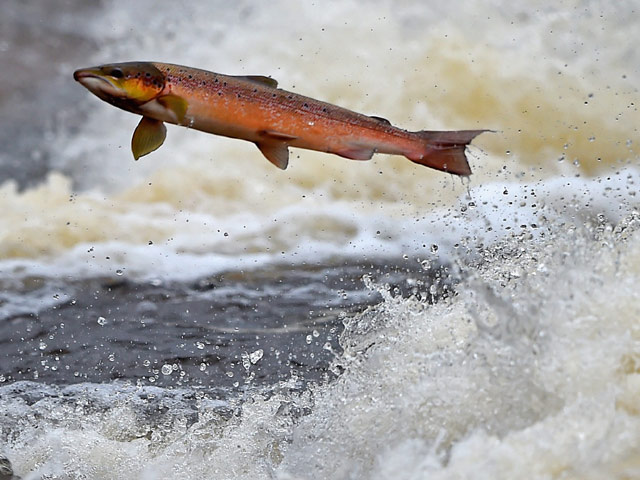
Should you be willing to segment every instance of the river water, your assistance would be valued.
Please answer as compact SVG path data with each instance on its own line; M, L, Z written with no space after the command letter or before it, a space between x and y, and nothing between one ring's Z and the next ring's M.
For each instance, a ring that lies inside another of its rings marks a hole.
M0 452L23 479L205 479L640 478L640 212L638 11L635 2L555 1L511 2L484 0L443 3L434 1L234 2L78 1L25 2L9 0L4 7L0 27ZM132 60L163 61L226 73L272 75L283 88L387 119L410 130L490 128L468 149L474 174L466 181L383 154L366 163L294 149L288 170L276 170L252 144L170 126L164 146L135 163L128 146L138 118L101 102L72 80L73 69L102 63Z

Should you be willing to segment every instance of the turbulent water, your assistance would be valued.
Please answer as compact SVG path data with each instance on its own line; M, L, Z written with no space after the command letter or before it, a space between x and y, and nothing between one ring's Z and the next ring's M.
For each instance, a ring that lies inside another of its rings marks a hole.
M0 451L22 479L255 479L640 478L640 213L638 9L635 2L539 1L520 3L485 0L443 3L434 1L247 2L66 1L26 2L6 1L0 21ZM226 73L272 75L281 87L389 120L410 130L490 128L468 149L474 174L467 182L414 164L403 158L379 155L367 163L294 149L288 170L276 170L252 144L170 126L164 147L135 163L128 146L138 118L99 101L71 79L74 68L130 59L164 61Z

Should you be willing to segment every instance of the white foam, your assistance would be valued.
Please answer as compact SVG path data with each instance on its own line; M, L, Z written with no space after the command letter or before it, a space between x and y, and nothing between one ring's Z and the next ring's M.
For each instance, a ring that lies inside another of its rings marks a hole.
M314 412L294 429L293 442L279 468L297 478L515 478L527 472L527 478L547 478L562 472L572 478L602 478L633 473L638 465L639 420L636 400L639 390L637 363L640 335L637 325L640 234L637 214L629 218L616 233L606 232L594 240L590 229L557 230L545 241L518 239L487 250L480 265L469 268L470 277L459 286L459 298L432 307L386 294L386 303L349 321L343 340L346 350L342 362L346 370L335 383L316 391ZM635 233L619 237L628 227Z
M61 475L90 475L94 478L160 478L177 475L186 478L404 478L512 478L526 471L531 478L547 478L563 471L566 476L596 478L630 475L637 469L640 422L638 414L640 339L637 284L640 277L640 218L637 213L627 216L618 226L550 223L549 234L541 238L518 235L485 249L478 261L462 268L463 281L457 287L458 295L434 305L394 295L385 285L375 286L384 296L382 304L348 319L341 340L345 352L335 360L342 374L335 380L300 394L283 384L273 397L257 393L244 403L238 416L220 418L217 404L196 400L198 416L191 426L187 409L168 410L169 418L146 417L136 389L122 387L115 404L108 395L89 396L105 400L100 408L84 410L65 400L78 392L43 397L30 407L17 396L6 395L3 406L12 418L22 419L7 452L18 474L30 471Z
M407 256L453 263L463 279L457 296L434 305L394 296L382 286L385 302L351 319L341 341L346 350L334 367L345 369L339 379L300 395L286 389L268 398L256 394L226 421L205 400L197 405L199 419L191 425L182 411L159 426L125 396L97 411L85 410L82 395L71 405L54 396L29 404L20 395L2 398L6 418L15 420L5 447L17 473L29 479L45 473L63 478L301 478L630 478L640 469L638 282L640 275L640 242L634 212L638 211L637 124L637 27L634 0L611 4L540 1L532 5L477 0L465 3L379 2L301 3L287 0L229 8L188 2L160 11L152 0L141 2L111 1L91 26L104 46L89 63L144 59L170 61L228 73L273 75L287 88L368 113L381 115L406 128L493 128L500 132L477 138L470 196L464 185L401 160L382 157L366 164L297 151L287 172L275 171L251 145L172 127L164 148L137 163L130 159L127 146L137 119L85 95L94 110L77 136L57 139L49 183L21 192L6 183L0 191L0 273L3 277L123 275L133 279L188 279L222 270L257 267L274 262L318 262L333 257Z
M108 213L109 203L95 199L87 221L100 221L99 211L112 217L108 222L119 229L104 229L101 240L79 243L71 248L36 259L11 259L0 262L0 271L5 275L83 278L94 276L122 276L135 280L189 280L226 270L258 268L273 263L297 264L318 262L335 257L383 258L407 256L424 260L448 262L456 252L492 244L507 237L525 232L535 236L548 234L549 222L602 221L617 222L628 212L638 208L640 200L635 194L640 181L640 172L628 168L605 177L568 179L558 178L531 184L508 182L478 186L463 195L455 206L433 210L417 217L414 204L379 207L317 197L312 211L305 203L282 207L270 218L265 219L243 212L223 217L204 213L178 212L168 207L137 205L137 211L126 212L126 204ZM72 212L77 222L82 222L84 212ZM122 241L109 240L109 235L125 237ZM60 235L67 235L68 229L62 224ZM33 237L35 241L43 240L41 235Z
M280 0L268 7L246 4L243 9L212 9L208 5L184 4L177 15L157 11L152 1L132 4L115 0L87 28L99 33L102 48L88 63L143 59L180 63L232 74L263 74L277 77L281 86L367 113L382 115L405 128L491 128L497 131L479 136L470 150L474 194L491 203L503 187L518 192L559 176L576 185L575 175L606 175L636 161L636 129L639 119L632 86L637 74L627 68L638 55L634 50L619 51L618 36L634 34L634 24L614 10L604 9L601 17L543 2L540 16L520 7L489 1L472 2L467 8L418 2L399 5L384 0L364 11L356 1L324 8ZM466 192L463 183L399 158L378 155L372 162L354 162L333 156L293 150L290 168L283 172L270 165L251 144L171 126L165 146L135 163L127 150L137 118L92 97L78 85L78 96L92 112L79 131L52 140L52 173L47 183L20 193L8 183L0 188L0 257L3 271L51 265L54 273L107 275L123 267L138 278L165 277L184 278L229 267L339 255L424 255L422 244L457 244L462 236L483 236L483 228L459 226L476 218L473 214L462 215L450 207ZM568 22L576 32L599 31L584 38L578 54L564 43ZM125 259L120 265L82 254L91 248ZM518 210L523 222L537 216L526 208ZM587 48L603 51L595 65ZM146 22L138 22L138 11L152 12ZM479 215L494 217L486 208Z

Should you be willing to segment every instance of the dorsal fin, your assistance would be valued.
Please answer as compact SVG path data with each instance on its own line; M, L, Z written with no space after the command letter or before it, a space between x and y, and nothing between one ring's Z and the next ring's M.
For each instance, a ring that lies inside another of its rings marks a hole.
M391 125L391 122L385 118L377 116L371 116L369 117L387 125Z
M274 79L270 77L265 76L253 75L248 75L246 76L237 76L234 78L243 79L252 82L267 86L274 88L277 88L278 82Z

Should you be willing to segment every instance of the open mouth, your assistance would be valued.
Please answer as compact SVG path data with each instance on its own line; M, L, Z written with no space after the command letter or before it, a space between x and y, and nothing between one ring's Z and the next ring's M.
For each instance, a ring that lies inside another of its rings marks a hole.
M110 85L112 84L102 75L98 73L92 69L81 69L75 71L73 75L75 80L83 84L88 81L95 80L99 80Z
M93 93L102 98L108 95L118 95L119 90L107 77L93 69L81 69L75 71L73 75L75 80L77 81Z

